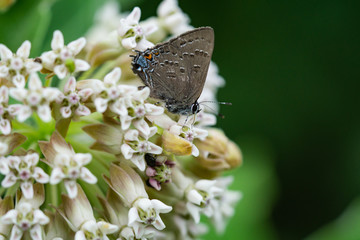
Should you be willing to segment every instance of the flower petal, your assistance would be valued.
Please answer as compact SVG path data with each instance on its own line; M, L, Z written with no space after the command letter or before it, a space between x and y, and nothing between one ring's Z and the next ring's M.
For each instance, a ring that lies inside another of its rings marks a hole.
M26 98L28 91L28 90L20 88L10 88L9 92L10 96L14 98L15 100L22 101Z
M95 106L97 111L101 113L105 112L106 108L107 110L108 100L101 98L96 98L94 102Z
M135 37L130 37L123 39L121 42L122 46L127 49L131 49L135 48L137 44L136 43Z
M90 69L90 67L89 63L84 60L79 59L75 59L75 70L78 71L88 71L86 70Z
M0 119L0 131L5 135L6 135L10 134L11 130L11 125L9 120L7 119Z
M129 210L128 215L128 225L130 226L138 220L139 220L139 217L138 212L136 208L137 207L133 207Z
M90 109L83 105L80 105L75 111L76 115L81 116L86 116L91 114L91 113Z
M50 122L52 118L51 115L51 110L49 106L47 105L40 105L42 106L38 106L37 112L39 117L41 117L39 118L45 122Z
M35 224L37 225L33 226L32 227L30 230L30 235L32 240L42 240L42 230L40 226L41 225ZM39 209L38 211L40 211Z
M29 199L33 198L34 194L33 188L33 184L30 182L29 182L25 181L27 182L22 182L20 185L22 192L25 198Z
M15 225L14 225L11 232L10 239L13 240L19 240L21 239L23 235L23 231L18 227Z
M186 205L187 208L190 214L193 218L195 223L198 224L200 221L200 209L196 206L192 204L189 201Z
M70 181L65 181L64 184L68 194L70 198L75 198L77 196L78 190L76 182L74 181L68 180Z
M18 221L17 220L18 211L14 209L12 209L7 212L6 213L5 215L1 216L1 223L4 224L14 224Z
M69 43L67 46L72 52L73 56L75 56L83 49L86 44L86 39L83 37L80 38Z
M86 240L86 238L84 232L80 230L81 231L77 231L75 235L75 238L73 239L78 240Z
M156 199L151 199L153 200L150 200L152 205L155 209L157 212L162 213L167 213L171 211L172 209L172 207L167 205L160 201Z
M33 91L40 90L42 89L42 83L38 75L39 74L34 73L30 75L29 81L28 85L29 89Z
M36 181L40 183L48 183L49 181L49 175L46 174L42 168L38 167L37 166L34 170L33 176Z
M2 61L5 61L11 58L12 58L13 54L5 45L1 44L0 45L0 57Z
M73 158L78 165L80 166L87 165L89 162L90 164L91 158L92 160L92 155L89 153L77 153L77 155L76 153L74 157L73 155Z
M107 234L105 235L111 234L119 230L119 227L115 225L102 221L99 221L97 224L98 228L100 229L102 233Z
M80 174L80 178L86 182L91 184L95 184L97 182L97 178L87 169L88 168L82 167L80 171L81 171Z
M141 11L139 7L135 7L132 11L126 18L126 20L127 24L131 25L135 25L139 23L140 18L141 14Z
M68 72L68 70L65 65L61 64L62 65L58 65L54 67L54 72L57 76L60 79L64 79L66 76Z
M72 113L71 108L70 106L64 106L66 107L61 107L60 110L60 112L63 118L68 118L70 117Z
M3 186L1 187L8 188L12 186L17 182L17 178L16 177L13 173L14 172L9 172L11 173L8 173L2 181L1 185Z
M27 59L29 57L30 53L31 44L30 41L27 40L22 43L22 44L18 49L16 53L16 55L24 59Z
M53 169L51 173L50 180L50 184L54 185L59 183L60 181L66 177L62 170L60 169L62 168L57 167Z
M25 78L24 76L20 74L16 74L14 77L13 75L12 82L17 88L24 88L25 86Z
M64 46L64 38L62 32L58 30L55 30L53 34L53 38L51 42L51 47L53 50L57 50L63 48Z
M64 93L66 94L72 92L74 92L76 87L76 79L72 76L71 76L64 86Z

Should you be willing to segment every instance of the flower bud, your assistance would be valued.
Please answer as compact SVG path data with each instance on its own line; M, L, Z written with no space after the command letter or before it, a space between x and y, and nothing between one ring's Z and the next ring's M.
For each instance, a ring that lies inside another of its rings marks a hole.
M223 132L217 129L209 129L209 134L204 141L196 140L195 144L199 148L200 154L196 159L197 161L194 167L196 173L202 172L202 177L210 178L216 176L217 172L226 170L234 168L238 166L242 163L242 155L240 150L235 143L231 141L225 136ZM203 169L208 171L208 175L204 177L204 173Z
M193 147L192 143L188 141L181 137L171 133L170 132L165 130L162 135L163 147L166 151L170 152L176 155L191 155L192 153L192 147Z

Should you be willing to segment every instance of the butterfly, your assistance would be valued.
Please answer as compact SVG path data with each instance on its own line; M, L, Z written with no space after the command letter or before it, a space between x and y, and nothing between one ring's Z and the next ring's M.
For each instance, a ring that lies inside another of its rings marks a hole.
M130 55L133 57L132 64L132 69L134 73L138 75L146 86L150 88L150 96L165 102L165 106L171 113L183 115L189 115L194 114L200 111L198 100L202 92L204 86L214 47L214 30L210 27L200 27L182 34L166 42L158 44L151 48L149 48L144 51L137 51L136 55Z

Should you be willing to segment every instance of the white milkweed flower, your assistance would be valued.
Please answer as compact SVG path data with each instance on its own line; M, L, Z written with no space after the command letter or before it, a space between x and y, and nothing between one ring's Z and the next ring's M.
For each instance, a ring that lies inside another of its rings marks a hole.
M127 130L133 122L134 127L140 131L144 135L150 135L150 128L148 124L144 118L148 116L160 115L164 113L164 108L150 103L143 102L148 98L150 94L150 90L148 87L144 87L144 88L138 91L132 93L129 97L130 98L127 105L127 112L120 115L120 119L121 125L123 130Z
M117 67L105 76L103 81L95 79L84 80L77 83L77 88L81 91L85 89L92 89L94 93L92 96L93 101L97 111L103 113L108 109L112 112L119 115L127 115L127 108L129 104L131 94L137 91L137 87L129 85L122 85L118 83L120 79L121 75L121 69Z
M86 44L86 39L83 37L78 39L71 42L67 45L64 44L64 37L60 30L56 30L53 35L53 38L51 42L51 46L52 50L44 53L40 57L42 61L43 66L47 69L54 72L60 79L64 79L67 75L76 72L89 70L90 66L85 60L75 58L85 46Z
M111 223L119 227L120 229L119 233L118 240L125 240L123 239L129 240L140 239L142 240L153 239L156 231L153 227L150 226L137 229L137 231L132 227L128 225L128 216L129 208L125 207L123 203L117 194L110 189L107 195L107 199L99 198L104 210L105 216L109 221Z
M103 240L108 240L107 235L117 232L120 228L117 226L101 220L100 221L96 221L91 205L84 192L80 186L78 186L78 193L75 198L71 198L65 195L62 195L62 207L57 209L58 213L65 219L71 229L76 232L74 240L88 240L92 239Z
M199 155L199 151L197 147L192 143L194 139L199 138L197 139L203 140L207 137L208 133L208 131L200 128L195 127L191 125L186 127L185 122L187 117L186 116L182 116L179 120L177 124L175 124L171 127L170 128L169 132L182 138L191 143L192 147L191 154L195 157Z
M11 240L18 240L22 239L23 234L28 231L30 235L33 240L39 240L43 239L42 237L43 231L42 226L47 224L49 222L49 218L39 209L33 207L31 203L24 201L20 201L16 208L9 211L3 216L0 219L1 224L13 224L10 237Z
M8 92L9 92L8 88L5 86L1 86L0 91L0 131L5 135L6 135L10 134L11 130L11 125L10 120L12 119L12 115L9 113L8 106L9 96Z
M24 88L26 80L26 78L29 74L34 73L41 70L42 68L41 64L35 62L31 59L29 59L31 44L29 41L25 41L19 48L15 55L4 45L0 43L0 59L1 57L0 66L0 78L4 78L8 80L14 84L18 88Z
M187 201L186 206L187 210L194 219L195 223L199 223L200 219L200 213L202 213L209 217L213 216L215 212L219 210L219 201L216 199L223 193L223 189L216 186L216 180L199 180L194 184L193 188L187 191L186 196Z
M97 182L97 178L84 166L91 162L92 157L90 153L75 153L71 146L67 144L63 137L57 132L54 132L49 142L40 141L39 144L41 150L46 158L46 162L53 168L50 178L50 184L57 184L62 181L63 181L70 198L74 198L77 196L78 190L76 182L78 178L90 184L94 184Z
M122 153L126 159L130 159L139 169L139 170L144 171L146 166L144 157L146 153L159 154L163 152L162 148L156 145L148 140L151 136L155 135L157 131L157 127L150 127L150 131L149 135L144 135L140 132L138 130L132 129L127 130L124 136L124 142L121 147Z
M111 189L120 197L124 204L131 209L128 212L128 226L133 228L134 233L142 234L151 233L145 229L152 226L158 230L164 230L165 225L160 217L159 213L169 213L172 209L172 207L167 205L156 199L150 200L144 186L143 180L132 168L127 165L118 166L113 164L110 169L110 178L104 177Z
M193 27L189 24L190 20L188 16L182 12L182 11L178 5L178 1L176 0L163 0L159 5L157 10L157 14L159 18L160 24L161 25L168 31L172 34L174 35L178 35L187 31L191 30Z
M89 220L84 223L81 226L80 230L76 232L75 236L75 240L88 240L92 239L101 240L109 240L108 236L106 235L111 234L119 230L118 226L108 223L104 221L100 221L96 222L95 220Z
M133 203L133 207L129 211L128 216L129 220L128 225L133 227L136 231L139 228L150 225L154 226L158 230L163 230L165 227L165 225L160 217L159 213L167 213L171 211L172 207L165 204L158 200L154 199L151 200L147 198L140 198Z
M13 186L16 182L20 182L20 187L25 198L33 198L34 193L33 189L33 185L32 181L34 180L40 183L47 183L49 180L49 176L45 173L43 169L36 166L39 161L39 154L35 153L28 152L25 156L8 156L6 159L9 170L5 176L2 182L2 186L6 188Z
M60 112L63 118L68 118L75 114L75 115L80 116L86 116L90 114L91 114L91 112L89 108L84 105L84 102L93 94L93 90L90 88L86 88L79 91L76 90L76 81L74 77L70 77L64 87L64 93L58 103L61 105L60 110Z
M154 46L154 44L150 42L145 37L156 31L157 27L155 24L146 25L146 28L140 26L139 23L141 12L140 8L135 7L131 13L127 17L120 20L120 26L118 29L118 35L120 40L123 47L127 49L136 49L141 51L145 50L150 47Z
M181 235L181 239L187 240L191 240L198 237L207 233L208 231L208 226L202 223L195 223L193 219L184 218L183 216L178 215L174 215L173 217L173 221L174 223L178 228Z
M218 233L223 233L225 229L227 221L231 217L235 214L235 206L238 201L242 199L242 193L237 191L227 190L228 186L232 183L234 178L231 176L227 176L229 177L224 177L217 179L216 186L222 189L225 189L222 195L217 196L217 198L219 202L219 208L216 212L215 210L211 220L215 228Z
M72 155L62 154L60 153L55 157L54 162L54 167L51 173L50 178L50 184L57 184L62 181L63 181L70 198L76 197L77 193L76 180L79 179L91 184L95 184L97 182L97 178L84 166L90 163L92 156L88 153L79 153Z
M91 48L95 44L99 42L103 42L107 38L115 31L115 39L117 42L116 30L120 25L120 19L123 17L121 13L119 13L119 4L115 1L108 1L96 12L95 19L95 24L89 30L86 35L87 43L86 48Z
M23 103L21 104L14 104L9 106L9 109L12 114L17 116L18 121L22 122L29 118L32 114L35 111L43 122L50 122L52 118L51 114L50 103L59 97L61 93L58 89L49 87L44 88L38 74L31 74L28 85L29 89L11 88L9 92L11 97Z

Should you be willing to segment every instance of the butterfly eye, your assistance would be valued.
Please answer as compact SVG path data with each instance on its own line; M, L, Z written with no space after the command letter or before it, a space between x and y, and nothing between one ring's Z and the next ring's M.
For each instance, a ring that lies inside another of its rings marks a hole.
M196 101L193 105L192 103L191 110L193 114L194 114L199 112L200 111L198 102Z
M135 70L140 72L142 69L140 65L136 63L134 64L133 65L133 66Z

